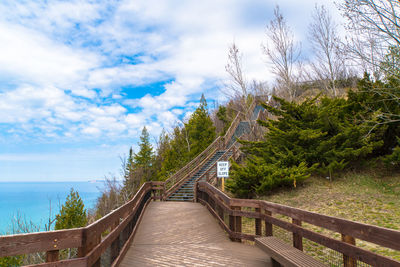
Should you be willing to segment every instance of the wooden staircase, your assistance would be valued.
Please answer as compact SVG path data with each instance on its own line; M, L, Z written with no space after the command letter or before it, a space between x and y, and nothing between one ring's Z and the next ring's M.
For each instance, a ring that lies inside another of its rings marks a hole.
M218 161L225 152L226 151L219 151L215 152L215 154L205 162L205 164L192 176L187 180L172 194L165 200L169 201L193 201L194 197L194 185L199 178L216 162Z
M252 129L250 121L255 121L258 117L263 108L259 105L257 105L256 99L245 113L239 112L232 122L230 127L223 137L219 137L194 159L165 181L166 190L164 200L169 201L194 201L194 187L196 182L199 181L216 182L216 164L218 160L228 161L232 157L236 160L238 156L240 144L236 142L237 139L242 137L249 133Z

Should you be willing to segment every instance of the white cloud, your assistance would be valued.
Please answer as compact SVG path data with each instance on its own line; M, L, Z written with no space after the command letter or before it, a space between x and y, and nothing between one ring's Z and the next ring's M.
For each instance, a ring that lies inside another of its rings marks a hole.
M18 143L34 137L38 143L61 139L69 145L77 141L85 142L116 141L136 143L142 127L146 125L152 136L157 136L163 128L170 129L179 121L187 119L196 107L201 93L205 92L208 99L224 99L218 87L229 78L225 71L228 48L234 40L243 54L243 67L248 81L254 80L271 81L272 77L261 51L261 43L266 41L265 28L273 13L274 3L262 0L246 1L240 0L202 1L156 0L88 1L82 0L60 1L8 1L0 3L0 106L0 126L3 130L0 140L5 144L11 139ZM298 38L304 41L309 17L315 3L322 1L310 0L299 2L286 0L278 2ZM331 1L323 1L333 12ZM149 88L158 82L156 93Z
M85 77L85 73L99 63L97 58L93 55L89 53L71 48L63 44L58 43L50 39L41 33L18 25L12 25L4 23L0 23L0 56L0 80L16 80L20 83L36 84L40 86L55 86L70 89L73 93L87 97L94 97L93 92L75 85Z

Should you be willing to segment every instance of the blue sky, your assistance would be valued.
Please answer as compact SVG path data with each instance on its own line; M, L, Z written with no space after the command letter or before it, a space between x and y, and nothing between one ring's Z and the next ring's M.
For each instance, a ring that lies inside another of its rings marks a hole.
M130 146L137 147L138 137L144 125L148 128L152 138L157 138L163 128L169 130L187 117L197 105L201 94L204 93L208 101L223 102L225 95L220 92L228 78L224 67L227 61L227 50L234 40L243 54L244 67L248 80L255 79L270 82L273 78L261 50L261 44L266 42L265 27L271 18L277 1L257 0L224 0L180 1L176 0L110 1L10 1L0 2L0 142L0 181L60 181L101 179L106 175L119 175L120 157L127 153ZM323 3L338 17L333 1L278 1L282 11L294 31L296 37L307 50L306 34L311 12L316 2Z

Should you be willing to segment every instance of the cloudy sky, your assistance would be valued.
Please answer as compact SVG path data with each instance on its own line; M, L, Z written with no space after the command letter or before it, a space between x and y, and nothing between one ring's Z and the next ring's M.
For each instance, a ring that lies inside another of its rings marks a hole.
M130 146L136 147L141 129L146 126L153 138L157 138L164 127L167 131L184 119L197 105L200 97L203 92L212 107L213 101L224 102L220 89L228 77L224 69L230 44L234 41L243 53L244 69L249 80L273 81L267 63L261 51L261 43L267 43L265 28L272 17L274 7L278 2L284 15L307 54L307 28L315 2L323 3L337 16L337 11L332 1L208 0L168 0L50 1L8 0L0 2L0 120L0 181L57 181L101 179L106 175L112 174L119 175L120 157L127 153Z

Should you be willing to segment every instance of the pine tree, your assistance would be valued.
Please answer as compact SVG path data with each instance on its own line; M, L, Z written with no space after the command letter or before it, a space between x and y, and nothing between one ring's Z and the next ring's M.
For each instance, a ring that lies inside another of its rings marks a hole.
M397 136L398 144L394 149L393 147L393 152L385 157L384 156L384 161L387 166L394 167L400 167L400 138L398 137Z
M127 159L123 161L123 174L124 178L123 182L123 186L121 191L121 195L123 202L128 201L132 197L139 187L140 185L140 179L137 178L135 174L135 168L133 151L132 146L129 151L129 155Z
M273 97L278 107L263 104L263 107L279 119L274 120L258 121L260 125L267 128L264 141L254 142L240 141L244 145L242 149L248 156L244 166L233 165L232 178L227 185L230 190L240 196L252 197L256 194L263 194L276 187L290 185L294 187L300 182L309 177L312 172L317 171L330 176L336 171L343 169L348 163L367 156L376 148L382 145L382 141L374 139L374 134L367 135L368 130L365 126L364 121L358 118L358 111L354 109L352 101L338 98L332 99L325 97L321 99L317 98L309 99L301 103L289 102L281 98Z
M134 165L135 163L137 175L141 175L141 181L144 182L149 181L151 180L152 172L151 168L154 160L154 156L153 149L150 143L149 138L149 134L145 126L143 129L140 137L139 148L140 148L138 153L134 154L133 159Z
M165 157L167 152L170 147L170 138L168 134L166 133L164 129L163 129L159 137L157 144L157 148L154 159L153 167L155 171L155 176L156 180L160 181L165 180L165 176L163 172L162 174L162 169L163 163L166 159Z
M192 115L189 120L185 125L188 135L190 146L190 152L189 152L191 159L197 155L203 151L206 147L214 141L215 137L215 128L211 119L208 112L206 98L202 95L200 100L200 104L199 106Z
M66 201L62 206L60 212L56 217L55 230L66 229L81 227L86 226L87 222L87 214L82 200L80 197L78 192L71 188L70 193L67 197Z
M383 141L383 145L374 151L374 156L381 156L391 153L393 149L397 144L397 137L400 136L400 121L399 117L400 111L400 81L399 77L387 77L387 82L378 81L372 82L368 74L365 74L363 79L359 83L356 91L350 91L348 94L348 99L351 104L351 111L358 120L363 120L365 123L365 128L368 128L369 132L374 133L376 141Z
M219 106L218 110L216 114L216 115L218 118L223 124L223 128L220 134L221 136L225 135L226 131L229 129L230 125L227 113L227 108L224 106Z
M190 146L188 146L188 139L187 132L185 128L181 128L177 126L173 130L172 136L168 143L165 150L163 152L163 161L161 165L161 172L160 174L161 180L165 180L176 171L180 168L184 166L190 159L189 154L190 150Z

